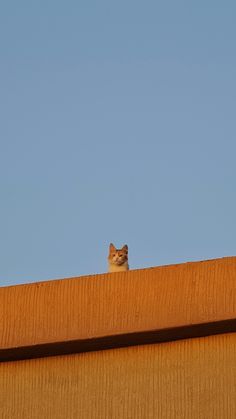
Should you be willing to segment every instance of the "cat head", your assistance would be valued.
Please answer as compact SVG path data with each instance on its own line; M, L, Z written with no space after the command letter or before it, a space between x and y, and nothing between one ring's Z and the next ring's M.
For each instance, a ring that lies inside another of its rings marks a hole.
M116 247L111 243L109 247L109 252L108 259L110 263L117 265L122 265L128 261L128 247L129 246L125 245L120 249L116 249Z

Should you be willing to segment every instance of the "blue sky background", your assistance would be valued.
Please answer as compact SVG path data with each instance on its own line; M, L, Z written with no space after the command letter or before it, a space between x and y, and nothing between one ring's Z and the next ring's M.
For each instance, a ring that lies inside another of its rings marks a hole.
M0 197L0 286L11 284L105 272L107 268L107 249L110 241L119 246L125 243L129 244L131 269L212 258L235 254L236 232L236 114L236 5L235 1L131 1L27 1L2 3L0 15Z

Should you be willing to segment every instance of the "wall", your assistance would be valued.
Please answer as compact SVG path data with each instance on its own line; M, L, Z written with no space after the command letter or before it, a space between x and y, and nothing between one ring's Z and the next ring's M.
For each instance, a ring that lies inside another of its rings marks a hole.
M69 419L128 419L177 418L236 419L236 414L236 257L153 268L114 274L105 274L0 288L0 419L64 418Z
M35 419L40 418L73 419L152 419L156 418L165 419L236 419L236 334L222 335L184 340L174 342L139 346L80 354L13 362L2 363L0 370L0 419Z

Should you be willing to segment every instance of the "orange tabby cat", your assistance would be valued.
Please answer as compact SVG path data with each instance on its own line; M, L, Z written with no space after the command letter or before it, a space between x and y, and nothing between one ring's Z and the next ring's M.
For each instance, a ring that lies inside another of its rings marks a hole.
M109 247L108 264L108 271L111 272L118 272L125 271L129 270L128 259L128 247L129 246L125 245L120 249L116 249L115 246L111 243Z

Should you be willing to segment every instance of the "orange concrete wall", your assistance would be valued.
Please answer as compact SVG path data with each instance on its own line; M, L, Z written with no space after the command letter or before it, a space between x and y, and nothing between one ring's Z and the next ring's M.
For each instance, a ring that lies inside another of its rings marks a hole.
M73 355L4 363L0 364L0 419L162 419L236 419L236 334L228 334L159 344L139 346Z
M0 419L72 418L77 419L147 419L151 418L210 419L236 419L236 257L208 261L160 267L114 274L106 274L1 288L0 293L0 361Z
M0 359L12 359L18 355L22 358L25 347L29 347L34 355L38 351L42 356L44 349L46 354L59 354L64 352L61 344L57 348L55 344L63 342L65 351L78 351L128 344L157 341L170 340L175 338L210 334L215 331L236 331L236 257L208 261L176 265L119 273L44 282L4 288L0 288L0 317L1 321L0 338ZM198 328L193 330L192 325L211 325L207 328ZM226 321L228 326L220 326L220 321Z

